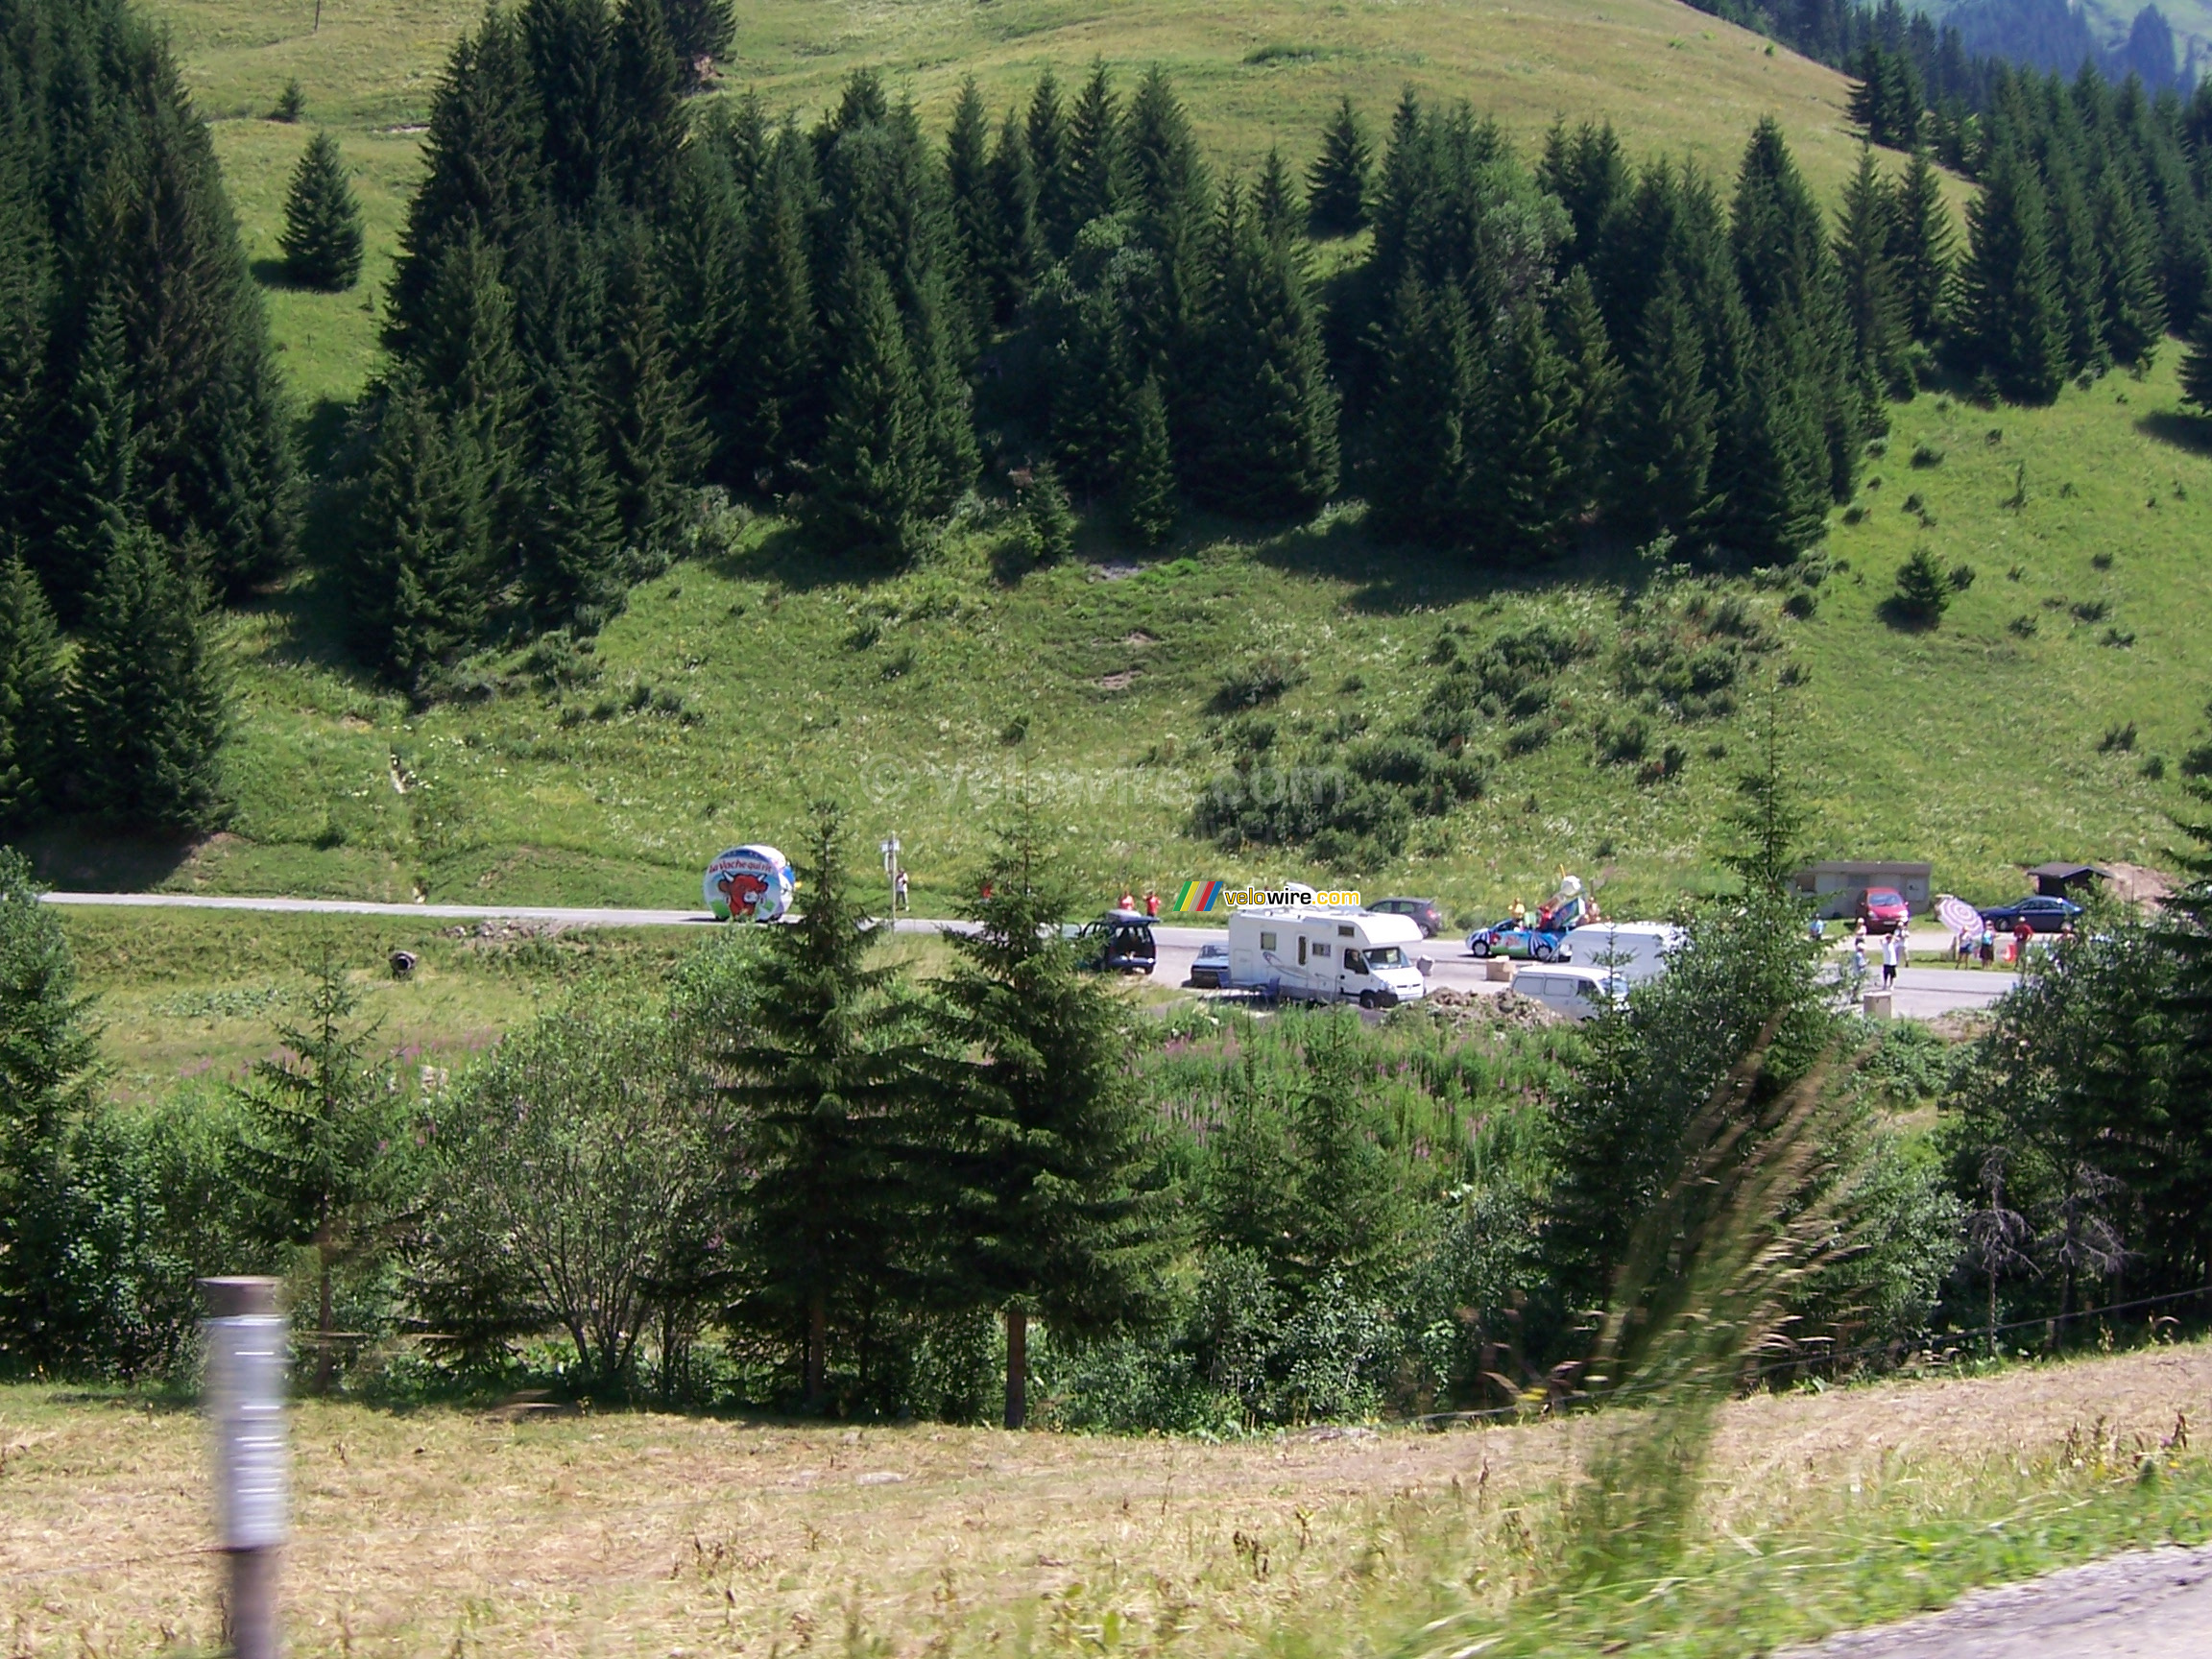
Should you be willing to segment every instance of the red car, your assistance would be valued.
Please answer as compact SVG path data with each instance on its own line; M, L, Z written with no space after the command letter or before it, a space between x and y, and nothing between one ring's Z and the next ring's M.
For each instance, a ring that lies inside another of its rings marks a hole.
M1861 893L1857 914L1870 933L1887 933L1902 930L1909 924L1911 917L1910 907L1899 892L1887 888L1869 888Z

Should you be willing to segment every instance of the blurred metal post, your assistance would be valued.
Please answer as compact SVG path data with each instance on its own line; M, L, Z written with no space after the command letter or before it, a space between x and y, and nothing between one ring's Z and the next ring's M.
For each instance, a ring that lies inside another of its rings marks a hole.
M213 1431L215 1505L219 1547L230 1562L227 1615L231 1649L238 1659L278 1659L277 1563L288 1530L288 1459L284 1413L288 1322L276 1310L277 1280L259 1278L220 1278L201 1281L213 1314L204 1325L207 1348L204 1407Z

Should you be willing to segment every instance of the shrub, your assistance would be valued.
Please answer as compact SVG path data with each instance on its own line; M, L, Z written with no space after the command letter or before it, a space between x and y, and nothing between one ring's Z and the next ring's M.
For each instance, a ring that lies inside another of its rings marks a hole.
M566 1334L585 1389L620 1394L632 1387L648 1330L682 1331L697 1313L690 1295L718 1229L707 1212L719 1167L712 1118L688 1098L664 1023L601 990L509 1037L442 1111L428 1149L433 1164L416 1293L422 1311L449 1342L481 1358L523 1334L551 1327Z
M1926 469L1939 467L1945 459L1945 450L1923 442L1915 447L1911 458L1911 466L1917 469Z
M1883 608L1894 625L1929 629L1938 626L1954 593L1948 575L1925 547L1914 550L1898 571L1895 589Z
M1231 669L1217 687L1211 704L1216 713L1231 713L1271 702L1308 679L1308 670L1295 657L1278 650L1254 655Z
M1790 594L1784 601L1783 607L1784 613L1794 619L1807 620L1815 614L1817 607L1817 595L1812 591L1801 589Z
M1605 763L1623 764L1641 761L1648 749L1650 734L1649 722L1642 715L1626 714L1618 717L1608 716L1601 718L1595 732L1598 757Z

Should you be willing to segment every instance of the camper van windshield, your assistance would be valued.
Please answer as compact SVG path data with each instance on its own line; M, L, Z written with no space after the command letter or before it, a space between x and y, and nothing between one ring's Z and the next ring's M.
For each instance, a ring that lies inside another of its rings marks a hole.
M1367 948L1365 957L1370 970L1404 968L1407 960L1399 947L1381 946Z

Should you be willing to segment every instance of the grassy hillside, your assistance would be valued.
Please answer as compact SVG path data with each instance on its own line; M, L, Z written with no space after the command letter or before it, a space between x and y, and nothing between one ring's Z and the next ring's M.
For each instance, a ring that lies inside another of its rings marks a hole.
M2069 390L2055 410L1988 412L1931 397L1904 409L1851 522L1838 522L1812 615L1787 587L1645 594L1646 573L1604 552L1523 576L1374 546L1352 508L1270 536L1192 522L1178 544L1141 561L1101 541L1068 566L1004 585L990 569L1000 526L961 526L927 565L889 582L825 582L778 523L733 518L709 527L700 555L641 590L588 661L490 664L490 700L414 715L346 664L329 608L303 583L231 624L246 697L232 831L193 850L51 843L41 856L60 881L527 901L691 902L704 858L735 840L792 837L805 801L826 791L853 805L863 843L899 830L926 908L955 899L995 805L1019 789L1048 803L1086 878L1102 893L1198 878L1323 874L1288 853L1233 855L1189 833L1201 788L1272 730L1262 766L1327 764L1338 740L1413 721L1453 654L1543 622L1575 646L1543 708L1502 712L1476 743L1503 757L1483 798L1416 823L1400 854L1351 855L1339 873L1369 886L1435 891L1467 916L1547 886L1561 864L1607 874L1622 903L1647 904L1715 879L1715 827L1751 743L1759 687L1782 684L1787 747L1818 808L1819 852L1936 858L1941 885L1990 898L2017 888L2016 864L2062 854L2164 862L2182 754L2212 686L2202 545L2212 493L2203 431L2177 413L2171 352L2150 378ZM1476 101L1531 142L1555 113L1612 115L1637 151L1688 149L1724 171L1758 113L1779 112L1808 174L1829 189L1852 159L1836 76L1667 0L1547 0L1501 13L1452 1L1203 8L1187 0L1002 0L989 7L771 0L747 6L729 82L810 112L854 65L880 63L937 118L965 72L1009 98L1045 64L1164 62L1177 73L1214 154L1247 164L1278 139L1302 161L1327 106L1349 89L1380 125L1400 84ZM359 169L373 249L364 285L343 297L272 291L273 318L303 415L351 397L373 363L377 302L437 70L474 0L329 1L316 31L312 0L166 0L160 6L216 132L252 252L273 255L286 177L307 131L260 119L293 75ZM1936 633L1899 633L1878 613L1899 563L1918 544L1979 574ZM1623 741L1655 671L1711 649L1735 657L1734 713L1666 695L1638 745ZM1225 675L1263 656L1291 670L1282 699L1233 726L1214 713ZM2133 747L2100 746L2133 722Z
M747 0L725 83L812 119L854 67L876 65L939 128L963 75L975 73L995 107L1023 94L1047 63L1070 80L1097 54L1129 73L1157 61L1176 74L1209 153L1231 167L1254 167L1274 143L1301 166L1314 150L1321 122L1343 92L1356 97L1380 133L1403 84L1446 101L1466 98L1531 142L1557 114L1612 116L1635 152L1692 153L1716 169L1732 169L1744 135L1762 114L1780 118L1815 185L1837 187L1856 158L1841 121L1840 77L1671 0L1544 0L1502 10L1460 0L1271 0L1227 7L1184 0L1012 0L978 6L932 0ZM376 323L371 297L382 291L438 73L453 39L482 12L476 0L327 0L315 29L315 0L149 0L171 33L203 112L209 117L252 256L275 259L285 187L308 131L263 120L290 77L304 87L307 121L331 127L355 168L371 243L362 288L339 297L277 291L272 301L276 331L302 404L357 391L372 363Z
M492 663L497 695L416 715L339 661L333 620L303 589L238 618L231 629L247 696L234 832L176 856L69 843L41 849L57 880L465 900L693 903L704 859L734 841L793 838L805 800L826 791L850 804L867 858L881 832L901 831L925 909L957 897L994 807L1021 789L1045 802L1094 890L1320 872L1283 853L1232 855L1188 833L1193 802L1256 719L1273 723L1277 756L1325 762L1337 736L1409 722L1440 677L1438 637L1472 657L1498 635L1548 621L1579 645L1542 712L1499 717L1475 741L1503 756L1483 798L1416 823L1402 856L1343 871L1367 888L1432 891L1468 915L1538 891L1563 863L1611 879L1623 903L1648 903L1713 879L1716 826L1759 733L1760 686L1780 685L1785 750L1815 805L1822 854L1936 859L1939 884L1978 898L2017 891L2017 865L2061 855L2163 863L2182 799L2176 761L2202 734L2211 654L2212 463L2202 426L2178 413L2170 349L2151 376L2068 389L2055 409L1986 411L1933 394L1903 407L1853 516L1839 516L1810 618L1784 610L1797 589L1734 584L1742 616L1701 588L1636 600L1645 573L1597 553L1525 579L1373 546L1351 509L1273 536L1229 537L1203 523L1141 564L1106 544L1011 586L991 574L992 527L959 529L923 568L878 583L822 582L774 522L730 520L701 555L640 589L588 660ZM1652 651L1738 650L1737 711L1715 718L1650 717L1645 762L1603 760L1597 743L1634 716L1624 642ZM1936 632L1901 632L1880 614L1900 563L1918 545L1977 573ZM1238 728L1211 711L1227 677L1273 655L1296 683ZM1679 771L1651 778L1671 744Z

